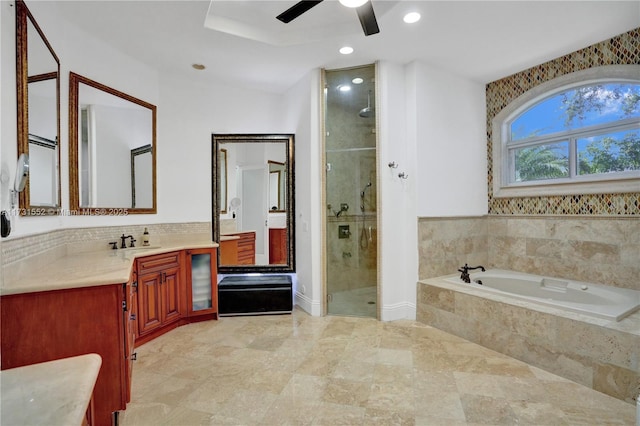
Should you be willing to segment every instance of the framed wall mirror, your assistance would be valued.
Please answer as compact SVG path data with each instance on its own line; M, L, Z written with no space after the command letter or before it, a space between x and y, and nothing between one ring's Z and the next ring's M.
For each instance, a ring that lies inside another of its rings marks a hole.
M212 204L213 240L220 243L218 264L220 273L280 272L295 272L295 217L294 134L213 134L212 139Z
M17 108L18 117L17 124L18 155L24 154L29 157L30 171L25 190L20 193L19 198L20 215L45 215L57 214L61 204L60 163L60 149L59 145L60 123L59 104L60 106L59 85L60 62L48 40L23 1L19 0L16 3L16 56Z
M286 211L286 194L287 176L285 167L285 163L270 160L268 161L269 169L269 188L268 192L269 202L269 213L280 213Z
M156 106L74 73L70 73L69 118L70 209L84 213L101 214L145 214L156 213Z

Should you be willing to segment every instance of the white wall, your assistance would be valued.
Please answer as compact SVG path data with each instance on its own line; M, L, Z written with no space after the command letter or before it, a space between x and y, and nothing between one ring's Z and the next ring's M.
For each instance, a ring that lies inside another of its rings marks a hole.
M68 78L70 70L157 106L157 159L158 215L134 215L122 217L70 217L66 216L17 218L13 219L11 238L62 228L115 225L200 221L211 221L211 133L263 133L282 132L282 96L220 85L202 86L191 82L165 75L126 55L65 21L64 17L59 15L54 2L31 2L29 8L61 60L61 163L62 205L67 211L69 206L68 147ZM12 185L17 155L16 130L15 65L15 7L0 1L2 42L1 70L2 84L1 120L11 126L1 126L1 161L8 172ZM8 208L8 186L3 184L0 198L3 208Z
M487 214L487 166L485 85L455 76L431 66L415 62L409 66L415 79L417 166L417 216L469 216Z
M378 117L379 141L378 188L380 188L379 207L379 245L381 262L379 268L381 299L381 319L386 321L403 318L415 318L415 307L417 272L417 245L415 201L416 184L415 175L415 158L409 126L412 116L411 106L407 101L407 96L411 95L406 86L406 73L403 65L381 61L378 65L377 87L378 91ZM408 175L408 180L397 176L402 172ZM398 168L391 168L387 165L392 162L398 164Z
M68 133L67 128L68 74L71 70L158 106L157 157L158 214L121 217L75 217L17 218L11 237L69 227L200 221L211 221L211 133L295 133L297 303L313 315L321 314L322 284L321 186L322 178L321 151L320 70L312 70L283 95L278 95L217 85L204 85L164 75L65 23L48 2L33 4L32 11L62 61L61 98L62 193L63 207L68 209ZM383 62L378 65L379 195L380 277L382 320L415 317L415 285L417 278L417 218L421 216L478 215L486 212L486 157L484 87L420 63L405 65ZM2 105L1 160L10 159L12 177L17 156L15 126L16 113L15 106L14 10L5 2L0 2L2 14ZM386 166L391 160L400 164L396 170ZM407 172L409 179L398 178L398 172Z
M62 206L64 211L68 211L69 205L68 144L68 111L69 71L74 72L153 104L158 104L160 93L158 71L126 55L67 22L58 12L55 2L32 2L27 5L61 61L60 98L60 129ZM2 124L0 145L2 169L7 170L12 186L17 156L15 55L15 8L11 2L0 1L1 36L1 108ZM13 217L11 238L63 228L157 222L156 216L138 215L134 216L72 217L64 216L42 217ZM9 208L8 185L3 183L0 194L3 209Z
M203 86L195 83L164 76L161 81L161 98L158 110L158 150L157 154L158 214L155 222L211 221L211 207L212 133L267 133L282 132L282 98L278 95L248 90L236 89L223 85ZM235 180L229 178L229 201L234 193ZM229 173L233 174L233 165L229 163Z
M321 259L322 253L321 216L321 139L320 92L321 78L319 68L311 71L284 94L284 107L282 113L285 120L283 127L287 132L296 133L295 144L296 248L296 268L297 272L296 303L306 311L314 315L321 315L322 283Z

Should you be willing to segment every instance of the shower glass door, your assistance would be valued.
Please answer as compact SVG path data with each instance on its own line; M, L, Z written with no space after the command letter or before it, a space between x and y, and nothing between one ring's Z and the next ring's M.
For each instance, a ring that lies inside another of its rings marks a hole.
M377 163L375 97L375 64L362 67L325 71L325 141L326 178L325 183L326 221L325 225L326 251L326 289L327 313L331 315L365 316L374 318L378 316L377 266Z

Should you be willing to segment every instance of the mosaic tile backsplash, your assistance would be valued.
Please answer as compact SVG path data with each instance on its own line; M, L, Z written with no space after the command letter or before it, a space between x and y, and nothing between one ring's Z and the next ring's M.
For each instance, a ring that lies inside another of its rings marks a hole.
M557 196L512 198L493 198L492 153L492 133L491 124L494 117L511 102L524 93L542 83L563 75L582 70L599 66L622 64L640 64L640 27L628 32L564 56L490 83L486 87L488 169L488 214L508 215L513 214L530 214L534 215L547 214L572 215L640 215L640 193Z
M79 252L109 249L108 241L119 241L119 235L133 235L137 240L137 244L141 245L144 227L149 229L151 245L157 244L162 238L169 238L173 235L180 234L212 235L211 222L197 222L195 223L173 223L142 225L134 225L103 227L81 228L62 229L39 234L25 236L5 241L1 244L2 256L2 267L6 266L29 257L39 256L50 261L58 257Z

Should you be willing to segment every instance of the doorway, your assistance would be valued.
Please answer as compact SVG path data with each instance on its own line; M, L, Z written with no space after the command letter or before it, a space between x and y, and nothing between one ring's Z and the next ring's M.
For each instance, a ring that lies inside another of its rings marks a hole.
M378 254L377 159L375 64L360 67L324 71L324 149L325 171L324 197L325 205L324 223L325 235L325 277L326 313L330 315L340 315L378 318Z

